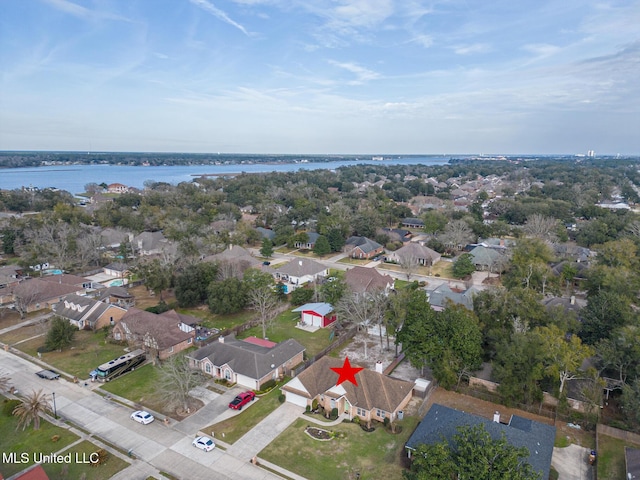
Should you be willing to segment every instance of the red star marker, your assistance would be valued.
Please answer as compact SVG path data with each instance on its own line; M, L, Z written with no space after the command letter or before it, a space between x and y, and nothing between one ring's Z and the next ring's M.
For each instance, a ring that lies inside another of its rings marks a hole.
M339 377L336 385L339 385L345 381L349 381L358 387L358 384L355 375L364 368L360 367L352 367L348 357L346 357L342 367L330 367L331 370L339 374Z

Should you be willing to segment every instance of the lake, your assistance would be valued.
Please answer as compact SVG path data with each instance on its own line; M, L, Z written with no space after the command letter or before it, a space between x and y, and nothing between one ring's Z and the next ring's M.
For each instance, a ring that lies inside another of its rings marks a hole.
M89 183L121 183L131 187L142 189L146 180L176 184L185 181L189 182L199 175L219 175L239 173L289 172L301 170L334 169L344 166L363 164L390 165L414 165L418 164L433 165L440 165L448 163L449 157L406 157L390 158L383 161L357 160L310 163L283 163L271 164L265 163L220 165L158 166L80 165L72 165L0 169L0 189L14 189L23 187L34 187L41 188L54 187L75 194L84 192L84 186Z

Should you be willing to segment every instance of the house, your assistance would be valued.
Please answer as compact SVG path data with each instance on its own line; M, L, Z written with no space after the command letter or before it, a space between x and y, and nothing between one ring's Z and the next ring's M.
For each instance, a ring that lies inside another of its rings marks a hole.
M22 277L22 268L18 266L14 265L9 265L0 267L0 289L6 288L15 285L19 283Z
M129 192L129 187L123 184L119 183L112 183L107 186L107 192L110 193L114 193L118 194L127 193Z
M449 303L456 305L461 305L469 310L473 311L473 296L480 291L474 287L471 287L464 291L453 289L448 284L441 284L431 291L427 291L427 295L432 309L436 311L441 311L445 309Z
M259 260L252 256L248 250L238 245L231 244L222 252L217 254L206 256L201 260L205 262L226 262L245 265L245 269L249 267L253 267L262 264Z
M61 283L45 281L41 279L34 278L25 280L10 288L16 310L21 312L28 313L39 310L49 308L54 304L62 301L64 297L70 294L79 293L83 291L83 287L74 286Z
M507 263L506 253L494 248L490 248L483 245L478 245L470 250L469 253L472 257L472 261L477 271L501 272L505 267Z
M330 303L308 303L292 310L292 312L300 312L301 314L299 325L321 328L327 327L336 320L336 314L332 315L333 307Z
M112 249L118 249L121 244L130 242L133 235L129 233L119 229L109 228L104 228L100 233L102 244L105 248Z
M368 422L374 420L383 422L385 418L395 421L412 398L414 383L389 377L378 371L364 369L356 374L357 387L350 382L346 382L336 385L339 375L330 369L343 366L343 359L324 356L302 372L281 388L288 402L304 407L313 407L315 401L327 411L337 408L339 414L345 414L351 419L358 417L363 421Z
M166 252L170 251L175 247L166 239L161 231L155 231L153 232L145 231L134 237L131 241L132 246L138 255L143 256L157 255Z
M106 326L112 325L123 317L126 312L126 310L115 305L111 305L88 297L75 294L71 294L66 296L62 301L52 305L52 309L58 316L68 320L73 325L81 330L97 330Z
M431 266L440 261L441 255L437 252L429 248L418 243L410 242L397 250L386 255L386 261L402 264L403 262L412 261L422 266Z
M266 228L260 227L256 227L256 231L260 234L261 238L267 238L273 242L275 240L276 234L273 230Z
M423 220L422 220L418 218L413 218L409 217L411 218L406 218L402 220L401 221L402 226L407 228L420 229L424 228L425 225Z
M299 241L295 242L294 247L300 249L305 249L312 250L314 247L317 240L320 236L318 233L314 232L306 232L308 239L306 242L301 242Z
M529 453L525 461L531 465L535 471L539 472L543 480L549 478L549 474L555 438L555 427L512 414L509 424L500 423L499 412L494 417L494 421L472 414L456 410L436 403L429 410L407 442L405 446L409 456L422 444L432 444L447 440L451 440L460 426L468 426L483 425L494 440L500 439L503 435L508 443L516 447L526 447Z
M237 340L233 334L225 337L219 336L218 341L205 346L188 355L192 367L200 369L206 374L216 378L224 379L250 389L260 390L267 381L290 374L294 368L302 362L305 348L292 338L274 345L272 341L265 345L260 342Z
M294 289L307 283L312 282L319 278L328 276L328 267L325 266L313 260L304 258L302 259L295 259L279 267L274 269L274 275L276 280L285 284L285 293L289 293L289 291Z
M61 284L78 287L85 290L88 290L92 288L92 281L86 278L74 275L68 274L59 274L57 275L47 275L39 278L43 281Z
M387 292L393 289L395 280L391 276L382 274L376 269L357 266L346 271L344 278L345 282L351 291L358 293L368 292L369 293L382 290Z
M123 262L112 262L103 268L104 274L114 278L125 279L130 276L131 273L127 264Z
M389 237L389 240L395 242L400 242L404 243L409 242L412 236L412 232L408 230L404 229L392 228L381 228L378 232Z
M160 314L156 314L135 308L130 308L114 326L112 332L112 337L118 341L126 341L133 345L142 345L146 351L151 353L161 360L190 347L194 342L196 330L183 319L181 315L173 310Z
M378 243L365 237L351 236L346 241L344 251L349 253L352 258L365 259L370 259L384 252L384 247Z
M637 449L625 446L625 453L626 479L630 480L635 479L640 479L640 449Z
M104 303L116 305L125 309L135 306L135 297L129 293L126 288L118 286L114 286L112 287L108 287L100 292L99 300Z

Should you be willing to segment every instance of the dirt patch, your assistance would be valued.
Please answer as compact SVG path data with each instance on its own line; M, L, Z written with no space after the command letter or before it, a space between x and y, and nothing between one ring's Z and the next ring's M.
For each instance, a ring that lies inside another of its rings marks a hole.
M128 289L129 293L135 297L135 307L143 310L149 307L155 306L160 303L160 295L155 295L143 285L142 285ZM173 290L167 290L162 293L162 300L167 304L175 302L175 296Z
M366 335L362 332L357 334L349 344L342 349L339 355L341 358L348 357L351 363L359 365L369 369L374 370L378 361L382 362L383 369L386 369L396 358L395 354L396 350L392 337L389 341L389 349L387 349L387 341L383 336L382 347L381 345L378 333ZM411 366L408 360L404 359L390 374L393 377L409 381L414 381L422 376L419 370Z

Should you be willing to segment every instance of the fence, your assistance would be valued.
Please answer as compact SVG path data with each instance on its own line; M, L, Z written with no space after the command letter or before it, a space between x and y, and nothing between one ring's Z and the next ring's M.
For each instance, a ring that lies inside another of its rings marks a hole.
M597 424L597 435L605 435L631 443L640 444L640 435L602 424Z
M291 372L291 376L297 376L303 371L315 362L333 350L341 346L349 340L354 337L357 331L357 327L355 326L340 332L337 340L332 343L327 347L310 359L306 360L303 364Z

